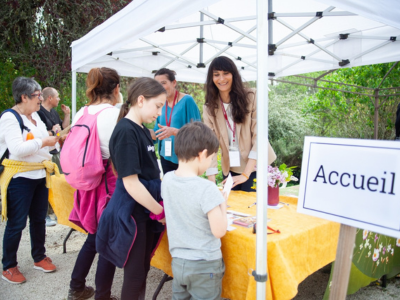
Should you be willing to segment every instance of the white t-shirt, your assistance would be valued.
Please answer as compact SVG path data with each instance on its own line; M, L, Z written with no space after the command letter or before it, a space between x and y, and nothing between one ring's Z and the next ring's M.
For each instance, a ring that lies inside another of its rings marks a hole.
M25 129L21 135L21 129L18 121L12 112L6 112L0 119L0 155L3 155L7 148L9 149L9 159L19 161L40 163L45 160L51 160L52 156L49 152L55 147L42 147L42 139L49 136L45 125L35 111L32 115L32 119L36 121L36 127L25 115L21 115L24 125L29 128L34 137L34 139L26 141L26 138L28 133ZM44 168L40 170L37 170L19 173L13 176L13 178L22 177L32 179L40 179L46 177L46 172Z
M109 147L109 143L113 130L116 125L120 110L108 103L103 104L93 105L88 106L88 110L89 114L95 114L101 110L105 108L110 107L110 108L104 110L98 115L97 122L98 137L99 137L101 152L103 159L108 159L110 156ZM77 121L82 117L83 113L84 108L83 106L76 114L72 122L73 127Z

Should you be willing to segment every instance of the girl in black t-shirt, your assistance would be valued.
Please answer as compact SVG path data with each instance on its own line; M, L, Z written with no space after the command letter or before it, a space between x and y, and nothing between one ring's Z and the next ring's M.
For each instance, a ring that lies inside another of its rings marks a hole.
M134 234L130 235L125 232L116 233L119 245L116 245L119 251L125 253L119 259L123 261L124 273L124 280L120 299L138 299L145 289L146 279L150 266L151 253L156 243L156 237L154 231L156 221L151 220L149 214L157 215L158 222L165 225L165 218L162 218L163 208L158 202L160 198L160 173L152 139L149 131L142 123L152 123L161 113L161 109L164 105L166 100L166 92L160 83L150 78L138 78L128 89L128 100L122 105L119 120L112 134L109 146L111 159L118 176L116 191L111 200L100 223L112 223L113 218L109 215L117 213L120 220ZM133 210L127 214L119 209L123 206ZM131 244L126 245L126 240L130 240ZM114 263L118 265L119 261ZM122 257L126 254L126 258Z

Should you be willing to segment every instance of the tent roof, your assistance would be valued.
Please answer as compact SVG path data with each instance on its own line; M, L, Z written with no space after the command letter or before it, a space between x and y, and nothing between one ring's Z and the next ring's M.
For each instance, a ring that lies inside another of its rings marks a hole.
M72 70L79 72L88 72L91 68L104 66L114 68L123 76L153 76L152 72L165 66L176 71L178 80L204 83L209 62L216 56L225 55L233 59L241 71L242 76L246 81L255 80L257 75L256 46L257 37L256 20L256 0L171 0L167 2L160 0L135 0L115 15L80 39L72 43ZM278 77L330 69L396 61L400 60L400 21L398 17L400 10L400 2L395 0L370 1L358 0L302 0L280 0L273 3L271 49L276 48L273 55L268 56L268 71L271 76Z

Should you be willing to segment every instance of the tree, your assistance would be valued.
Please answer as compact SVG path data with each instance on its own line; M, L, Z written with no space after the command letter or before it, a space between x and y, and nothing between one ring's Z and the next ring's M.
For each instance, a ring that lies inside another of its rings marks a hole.
M311 96L306 99L304 112L316 116L319 120L320 128L319 135L337 137L368 138L373 138L374 118L374 98L370 96L321 89L316 92L315 96ZM394 64L391 63L387 64L380 64L349 68L337 70L323 79L331 81L346 83L349 86L342 86L327 82L320 82L318 85L336 89L344 89L350 92L373 95L378 87L383 90L379 91L379 95L389 95L397 92L389 88L399 87L398 79L400 74L400 66L396 65L388 76L383 80L385 76ZM393 139L394 135L394 127L396 107L399 102L399 96L379 97L379 118L378 137L381 139ZM365 87L365 89L349 85Z
M1 86L11 86L13 79L18 76L33 76L43 87L50 86L60 89L64 85L70 85L71 57L70 45L73 41L78 39L128 4L130 0L59 0L55 1L43 0L8 0L0 6L0 67L6 66L6 71L2 71L2 75L7 72L1 79ZM10 107L10 92L1 93L2 111L5 102Z

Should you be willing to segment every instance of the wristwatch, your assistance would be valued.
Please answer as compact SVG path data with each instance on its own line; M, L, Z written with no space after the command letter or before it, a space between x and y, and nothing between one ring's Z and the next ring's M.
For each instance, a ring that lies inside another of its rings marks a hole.
M55 136L55 132L52 130L49 131L52 133L52 136Z

